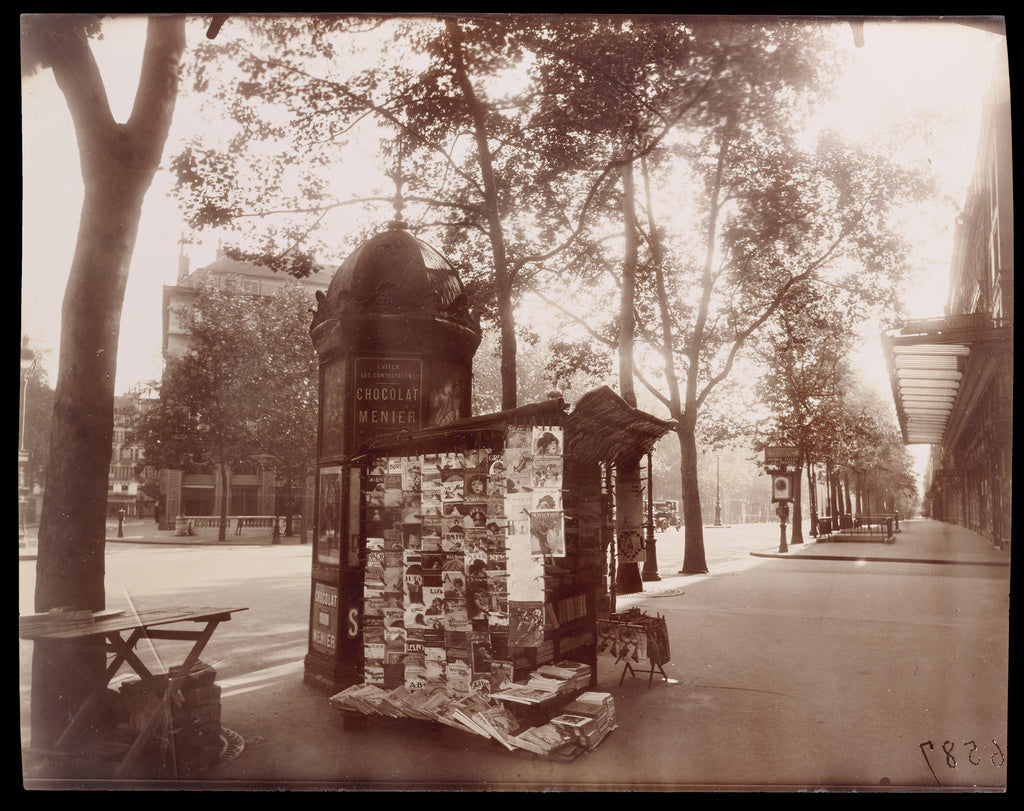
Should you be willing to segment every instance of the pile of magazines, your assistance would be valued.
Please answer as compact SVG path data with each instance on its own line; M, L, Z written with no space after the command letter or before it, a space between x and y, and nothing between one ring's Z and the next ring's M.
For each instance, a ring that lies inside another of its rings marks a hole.
M404 686L389 690L374 685L360 684L347 688L329 698L330 705L339 710L354 712L373 717L414 719L439 723L487 738L492 738L511 750L516 748L509 740L523 727L504 706L481 693L474 692L462 697L450 696L444 684L412 691Z
M585 689L591 681L591 667L586 664L564 661L553 665L543 665L532 671L526 683L516 683L505 689L492 694L492 698L521 704L537 704Z
M617 728L613 698L609 693L587 692L579 696L563 708L563 712L545 724L525 729L512 739L516 746L547 758L563 761L569 761L586 751L593 751L610 732Z
M476 691L460 697L451 696L443 683L416 689L400 686L390 690L371 684L353 685L330 697L329 704L336 709L374 717L415 719L439 723L486 738L493 739L510 751L518 749L553 759L568 760L587 750L593 749L614 726L614 708L611 695L606 693L583 693L563 708L560 724L555 720L533 727L518 719L500 699L519 704L536 704L575 692L590 683L590 666L573 662L539 667L525 684L515 684L506 690L490 695ZM579 716L582 720L574 723L565 716ZM533 700L522 699L526 691L533 696Z

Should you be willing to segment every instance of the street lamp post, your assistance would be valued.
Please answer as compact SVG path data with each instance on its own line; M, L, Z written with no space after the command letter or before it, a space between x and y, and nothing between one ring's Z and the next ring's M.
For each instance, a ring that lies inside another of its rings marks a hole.
M780 538L779 553L784 553L788 552L786 537L786 523L789 516L789 507L787 502L783 501L778 503L776 508L776 512L780 520Z
M25 496L28 490L26 479L27 475L27 464L29 455L25 448L25 427L27 396L28 373L34 362L34 353L28 346L27 338L23 337L22 341L20 363L20 411L19 434L19 475L18 479L19 495L18 509L19 527L19 547L24 546L24 539L26 534L24 508L25 510Z
M652 455L648 452L647 459L647 525L646 552L641 574L642 581L649 582L660 581L657 559L653 509L653 470Z
M722 527L721 518L721 499L720 476L720 455L716 457L716 493L715 516L714 527Z

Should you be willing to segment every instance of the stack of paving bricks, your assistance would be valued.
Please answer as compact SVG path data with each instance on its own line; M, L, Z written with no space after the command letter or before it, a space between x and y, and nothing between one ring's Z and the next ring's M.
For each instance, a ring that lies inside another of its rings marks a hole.
M198 661L186 675L177 668L171 668L170 676L176 683L170 695L164 718L157 721L159 727L153 738L154 744L149 762L161 777L195 778L207 774L219 757L221 746L220 734L221 724L220 686L215 684L216 672L213 668ZM141 681L134 680L121 685L120 692L128 713L128 724L133 734L139 733L161 701L162 696L145 687Z

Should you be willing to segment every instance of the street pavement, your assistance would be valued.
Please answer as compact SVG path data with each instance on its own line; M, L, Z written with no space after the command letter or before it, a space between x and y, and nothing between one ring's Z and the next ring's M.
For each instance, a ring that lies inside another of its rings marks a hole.
M26 772L26 787L42 789L105 788L135 789L580 792L831 791L1004 792L1006 780L1010 556L964 528L923 519L904 520L893 543L818 541L810 537L780 553L778 524L704 528L708 574L682 575L682 532L657 533L658 576L644 581L642 593L617 596L616 610L634 607L666 617L672 655L662 674L633 676L601 658L596 689L614 697L618 727L595 749L568 763L545 760L448 728L389 720L347 729L325 694L303 683L309 607L310 547L288 537L279 545L189 544L144 522L125 523L123 539L108 531L107 607L126 601L143 604L245 605L250 608L219 629L203 657L217 668L222 691L222 721L229 750L207 780L195 782L95 784L82 781L39 781ZM31 643L21 642L22 740L26 743ZM31 610L32 561L21 561L21 611Z

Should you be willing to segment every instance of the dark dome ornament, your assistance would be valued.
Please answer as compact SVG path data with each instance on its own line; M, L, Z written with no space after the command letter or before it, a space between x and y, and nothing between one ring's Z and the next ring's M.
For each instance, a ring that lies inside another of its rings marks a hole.
M404 207L404 201L402 195L402 188L406 182L410 177L402 173L401 166L401 151L399 154L399 165L394 171L386 173L386 176L394 182L396 189L392 202L395 213L395 217L388 225L390 230L403 229L407 230L409 226L403 219L402 214Z

